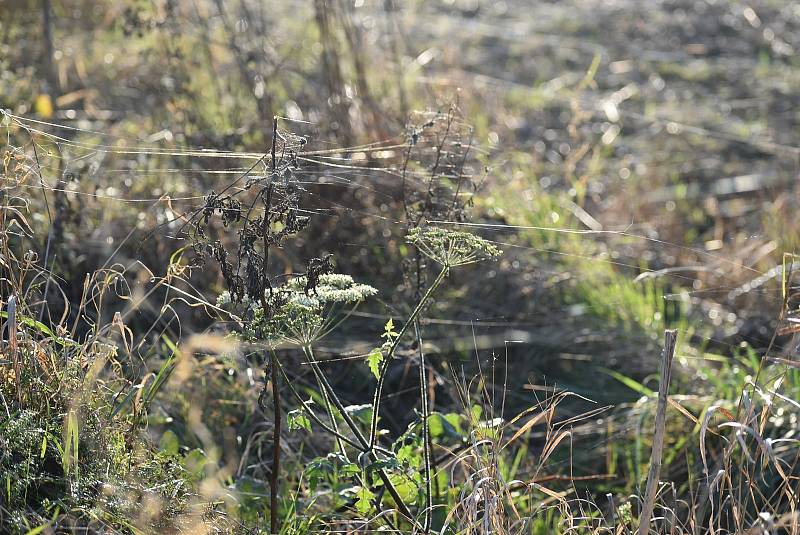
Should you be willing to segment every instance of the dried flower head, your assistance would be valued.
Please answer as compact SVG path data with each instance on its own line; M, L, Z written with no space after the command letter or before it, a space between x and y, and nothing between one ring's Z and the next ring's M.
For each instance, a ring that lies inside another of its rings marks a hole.
M454 231L433 227L427 228L414 228L406 235L406 240L417 247L424 255L448 269L454 267L492 259L500 255L502 251L492 243L471 233Z

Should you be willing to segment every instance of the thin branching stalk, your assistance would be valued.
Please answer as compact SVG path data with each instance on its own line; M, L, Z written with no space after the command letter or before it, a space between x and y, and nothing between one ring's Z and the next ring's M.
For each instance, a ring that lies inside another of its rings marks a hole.
M377 425L380 408L382 390L389 367L402 339L403 336L409 328L418 318L421 312L433 293L442 282L449 272L449 266L444 266L436 278L416 306L394 340L381 367L373 400L373 411L371 425L369 444L370 450L374 446L377 434Z
M312 367L320 392L322 395L326 411L328 415L331 427L340 452L346 459L348 459L346 450L343 443L336 419L327 390L323 386L321 378L321 373L318 373L317 370ZM313 355L313 351L309 345L307 351Z
M324 422L314 412L311 406L303 398L293 385L290 379L281 365L279 364L280 370L286 384L290 391L305 410L309 417L326 432L330 433L336 437L336 439L353 447L360 450L361 446L355 441L342 434L338 429L334 429Z
M355 422L346 410L343 404L322 372L310 346L306 346L303 348L309 364L323 387L327 392L336 407L341 413L344 420L355 436L361 446L361 451L366 454L371 461L377 461L378 457ZM399 512L409 520L415 522L412 514L392 482L386 473L382 468L378 468L377 472L385 487L397 505Z

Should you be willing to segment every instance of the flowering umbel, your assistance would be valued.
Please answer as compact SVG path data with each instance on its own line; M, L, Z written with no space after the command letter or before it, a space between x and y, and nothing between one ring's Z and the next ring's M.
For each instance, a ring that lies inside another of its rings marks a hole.
M474 263L495 258L500 255L502 251L492 243L478 236L467 232L453 231L435 227L421 228L411 229L406 237L407 241L417 247L424 255L448 269L458 266Z
M295 277L279 288L273 291L269 299L270 308L268 316L260 303L245 295L242 301L252 319L246 323L243 333L248 339L262 341L274 347L287 343L303 346L307 345L325 336L337 323L343 306L350 305L355 306L368 297L375 295L377 291L374 287L364 284L356 283L350 275L332 273L320 275L316 285L309 289L307 276ZM226 290L216 301L220 307L231 303L231 295Z

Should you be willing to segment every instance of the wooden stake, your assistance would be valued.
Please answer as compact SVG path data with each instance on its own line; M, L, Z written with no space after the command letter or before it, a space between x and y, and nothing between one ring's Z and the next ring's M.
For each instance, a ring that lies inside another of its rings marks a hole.
M660 475L665 427L666 411L671 373L671 366L676 347L677 330L666 330L661 365L661 371L652 450L651 460L646 489L641 511L638 535L647 535L651 517L653 512Z

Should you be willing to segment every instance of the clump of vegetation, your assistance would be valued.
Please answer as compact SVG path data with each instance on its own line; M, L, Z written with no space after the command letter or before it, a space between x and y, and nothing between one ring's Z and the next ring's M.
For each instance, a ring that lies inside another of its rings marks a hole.
M798 406L797 163L793 52L800 46L798 9L766 0L648 3L619 9L618 3L318 1L263 4L252 0L120 2L101 11L89 2L42 1L0 4L0 531L14 533L269 533L372 532L464 534L779 534L800 532Z
M19 375L5 362L0 392L3 408L0 420L2 447L0 454L0 477L3 481L2 522L8 531L18 533L90 529L100 531L137 529L147 531L169 531L187 528L201 519L194 508L197 494L193 489L197 479L179 456L159 450L139 432L133 415L121 413L119 401L112 393L133 386L112 370L120 368L113 346L97 341L80 343L70 338L57 336L41 323L32 319L27 306L12 299L8 312L4 313L6 332L16 332L4 349L4 355L19 363Z

